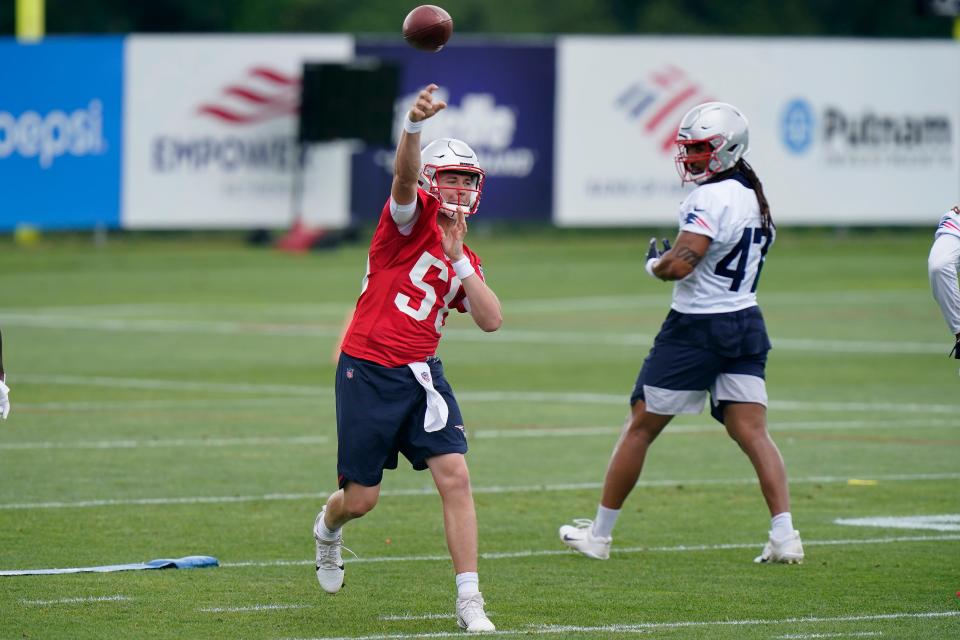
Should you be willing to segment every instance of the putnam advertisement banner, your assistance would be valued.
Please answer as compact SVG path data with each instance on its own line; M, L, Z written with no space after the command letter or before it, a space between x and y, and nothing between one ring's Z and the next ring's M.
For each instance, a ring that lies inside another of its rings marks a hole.
M34 44L19 44L12 39L0 40L0 191L0 230L10 230L22 224L42 229L83 229L96 227L113 228L119 226L121 151L123 39L119 38L79 38L55 37Z
M552 208L555 54L554 45L464 43L445 47L439 55L426 54L407 45L365 44L360 40L357 45L357 57L368 56L398 62L401 66L400 95L395 103L394 144L398 140L404 117L421 89L431 82L440 86L434 95L449 105L428 121L421 135L423 147L439 137L460 138L474 149L486 174L486 181L477 215L484 220L549 220ZM351 208L357 221L375 221L390 194L395 147L387 149L369 149L354 158Z
M348 36L284 36L129 36L126 46L126 111L124 156L123 223L126 228L244 228L289 226L293 217L293 178L298 155L296 137L302 63L351 60L354 40ZM343 226L347 223L349 190L349 147L342 143L313 147L304 180L303 219L321 226Z
M554 221L561 226L651 226L676 224L676 207L691 187L682 188L674 165L676 128L682 115L694 105L713 100L728 102L740 108L750 121L750 162L762 180L776 222L798 225L885 225L932 224L940 213L960 200L960 45L952 42L827 40L823 39L615 38L568 37L558 40L558 115Z

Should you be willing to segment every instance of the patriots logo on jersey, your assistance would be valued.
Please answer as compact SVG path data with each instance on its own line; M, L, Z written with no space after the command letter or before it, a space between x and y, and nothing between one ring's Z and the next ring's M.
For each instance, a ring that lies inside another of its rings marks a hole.
M694 212L691 212L686 215L684 222L684 225L689 224L695 224L704 228L708 230L712 231L710 225Z
M952 220L950 214L946 214L941 220L938 226L938 229L948 229L954 231L952 232L960 233L960 226L956 222ZM954 208L954 211L957 211L957 208Z

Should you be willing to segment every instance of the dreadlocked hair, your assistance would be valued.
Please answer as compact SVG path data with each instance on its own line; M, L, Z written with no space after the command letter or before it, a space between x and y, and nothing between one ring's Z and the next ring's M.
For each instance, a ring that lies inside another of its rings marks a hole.
M761 226L764 231L768 231L775 226L773 222L768 201L763 190L762 183L753 168L741 157L735 166L747 179L750 183L756 195L760 211L761 221Z

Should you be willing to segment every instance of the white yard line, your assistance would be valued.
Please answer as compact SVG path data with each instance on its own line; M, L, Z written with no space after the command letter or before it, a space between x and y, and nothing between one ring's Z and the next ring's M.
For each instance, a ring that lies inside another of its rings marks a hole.
M19 373L16 377L17 382L31 384L119 388L153 390L166 390L236 394L280 395L301 396L319 399L331 399L333 388L322 386L228 383L111 377L107 376L78 376L37 373ZM607 394L578 392L480 391L465 391L456 393L460 402L496 402L597 404L618 405L627 409L629 394ZM960 405L923 403L919 404L864 402L818 402L783 400L771 400L770 410L801 411L872 412L902 414L941 414L960 415Z
M856 402L815 402L780 400L771 400L769 406L771 410L792 411L812 411L863 412L878 412L898 414L944 414L957 416L960 411L960 405L935 404L931 403L916 404L906 403Z
M319 395L314 398L306 397L269 396L262 398L241 398L233 397L227 398L159 400L122 400L43 402L38 403L24 402L17 402L17 410L38 411L100 412L161 410L170 411L194 411L198 409L214 409L222 411L231 411L238 407L249 408L263 408L272 410L279 405L289 405L296 402L306 402L327 403L327 398Z
M335 314L342 318L343 314L353 309L353 301L348 300L340 303L274 303L266 304L254 302L180 303L83 304L77 305L26 307L6 307L2 314L29 315L35 314L74 317L81 315L100 317L129 316L160 316L167 315L173 318L181 318L197 315L225 316L235 317L234 311L251 312L264 319L270 319L300 315L313 319L319 314Z
M665 315L670 303L670 293L621 296L593 296L537 299L503 300L504 308L509 308L510 313L548 313L582 311L601 311L654 308L663 310ZM763 293L759 299L761 308L808 306L812 303L822 305L831 302L841 303L846 307L853 305L870 305L887 306L892 303L904 303L925 302L929 295L925 290L902 290L882 292L848 291L822 292L792 292L780 291ZM43 308L34 311L44 312Z
M27 307L7 307L4 312L15 314L56 314L65 315L88 314L154 314L165 312L181 318L193 310L258 309L267 317L285 316L291 313L310 315L323 312L342 313L352 309L352 299L337 303L272 303L268 306L256 302L246 303L237 302L223 303L139 303L117 304L112 303ZM503 300L504 306L509 306L511 313L550 313L560 311L573 311L610 310L653 307L667 309L670 299L669 292L650 294L562 297L534 299L528 298ZM887 305L893 303L928 302L929 294L926 290L908 289L885 291L774 291L764 292L760 298L761 306L807 306L812 302L822 305L827 302L841 302L848 306L864 304Z
M133 598L121 595L115 595L113 596L98 596L84 597L66 598L51 600L21 600L21 604L42 606L64 604L79 604L109 602L121 602L134 600Z
M928 530L943 531L960 531L960 514L940 514L936 515L902 516L879 516L860 518L841 518L833 520L834 524L849 526L884 528L893 529Z
M96 318L60 314L0 312L0 324L38 329L66 329L117 332L134 332L211 335L254 335L331 338L339 336L341 328L311 324L218 321L212 320L173 320L130 318ZM569 345L643 346L652 344L654 334L642 333L547 331L506 329L493 334L486 334L469 329L447 328L443 334L455 341L497 343L515 343ZM908 342L897 340L875 340L784 338L774 337L772 341L775 348L791 351L837 353L892 354L931 354L944 353L943 343L939 342Z
M340 333L340 327L325 327L307 324L299 324L190 320L137 319L127 318L97 318L50 314L22 314L5 312L0 314L0 322L7 326L20 326L35 329L69 329L114 332L137 332L175 334L222 335L255 335L309 337L337 337Z
M204 504L308 500L325 500L330 494L325 492L306 492L302 493L281 493L254 495L163 497L146 498L98 499L26 503L0 503L0 510L14 510L132 506ZM471 490L475 494L537 493L565 491L594 490L603 487L600 482L523 485L476 486ZM718 479L687 479L641 480L635 485L639 487L706 486L727 486L752 485L758 483L755 477ZM960 472L901 474L858 474L858 479L867 479L879 482L914 481L939 481L960 479ZM790 479L791 484L848 484L852 476L809 476ZM436 496L436 489L430 485L418 488L385 490L379 494L386 497L411 496Z
M54 385L156 390L211 392L231 394L258 394L299 395L320 397L325 393L332 393L332 388L317 387L306 385L289 385L234 383L223 383L180 380L148 379L102 376L74 376L70 375L18 373L16 379L20 382L42 385Z
M229 438L221 437L165 439L129 439L62 441L0 442L0 451L8 450L93 449L129 449L183 447L213 447L327 444L331 439L326 436L299 435L280 437L241 437ZM770 431L795 431L880 430L891 429L898 430L908 427L960 427L960 420L926 420L872 421L811 421L770 423ZM470 434L470 439L529 439L603 436L620 434L621 428L609 426L576 427L493 429L473 429ZM671 425L664 434L681 434L722 433L724 429L718 424L700 425Z
M875 538L818 540L803 540L805 547L828 546L850 546L874 544L896 544L912 542L945 542L960 541L960 535L943 535L904 536ZM764 542L755 542L702 545L687 545L611 548L611 554L657 553L680 553L748 549L759 550ZM352 564L411 562L450 562L449 554L402 556L377 556L353 558L344 558L344 562ZM488 552L479 554L480 558L486 560L497 560L569 555L575 554L567 549L540 549L505 552ZM316 561L309 559L301 560L277 560L221 562L219 567L228 568L258 568L309 565Z
M307 608L312 605L300 604L260 604L241 607L222 607L200 608L197 611L209 613L238 613L298 609Z
M378 619L384 621L403 621L422 620L445 619L454 619L454 612L450 612L448 613L432 613L416 615L412 614L404 615L384 615L378 616ZM493 617L493 612L486 612L488 617Z
M281 445L312 445L329 443L329 438L325 436L299 436L291 437L182 438L176 439L137 440L133 439L127 440L78 441L72 442L40 442L0 443L0 451L11 450L88 449L106 450L113 449L168 448L223 447Z
M884 421L880 420L776 422L772 422L768 425L769 431L813 431L860 430L864 429L875 430L894 429L898 430L908 427L960 427L960 420L926 419ZM478 428L470 431L470 437L478 439L510 439L568 437L576 437L600 435L619 434L623 427L616 426L580 426L578 427L491 429ZM664 431L664 435L679 434L723 433L723 426L718 423L697 425L688 425L672 424Z
M789 634L774 636L777 640L811 640L825 638L875 637L882 636L883 632L877 631L875 632L860 632L838 633L817 633L795 634Z
M960 616L960 611L932 611L912 613L883 613L852 616L817 616L774 619L751 619L729 620L622 623L597 626L533 625L514 630L499 630L484 634L485 636L544 635L562 635L596 633L619 634L636 634L661 629L713 627L769 626L826 623L948 618ZM310 638L286 639L289 640L413 640L423 638L434 638L463 637L463 631L445 632L381 634L357 636L317 636Z

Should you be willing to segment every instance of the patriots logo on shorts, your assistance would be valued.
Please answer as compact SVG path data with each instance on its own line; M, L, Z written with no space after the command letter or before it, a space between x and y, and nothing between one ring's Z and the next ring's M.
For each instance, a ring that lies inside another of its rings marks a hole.
M711 227L699 216L695 212L690 212L685 216L684 224L695 224L704 228L712 231Z
M430 374L425 371L420 373L421 378L425 381L423 382L430 383L431 381Z
M354 369L352 368L347 368L345 374L347 379L353 379L354 375Z

